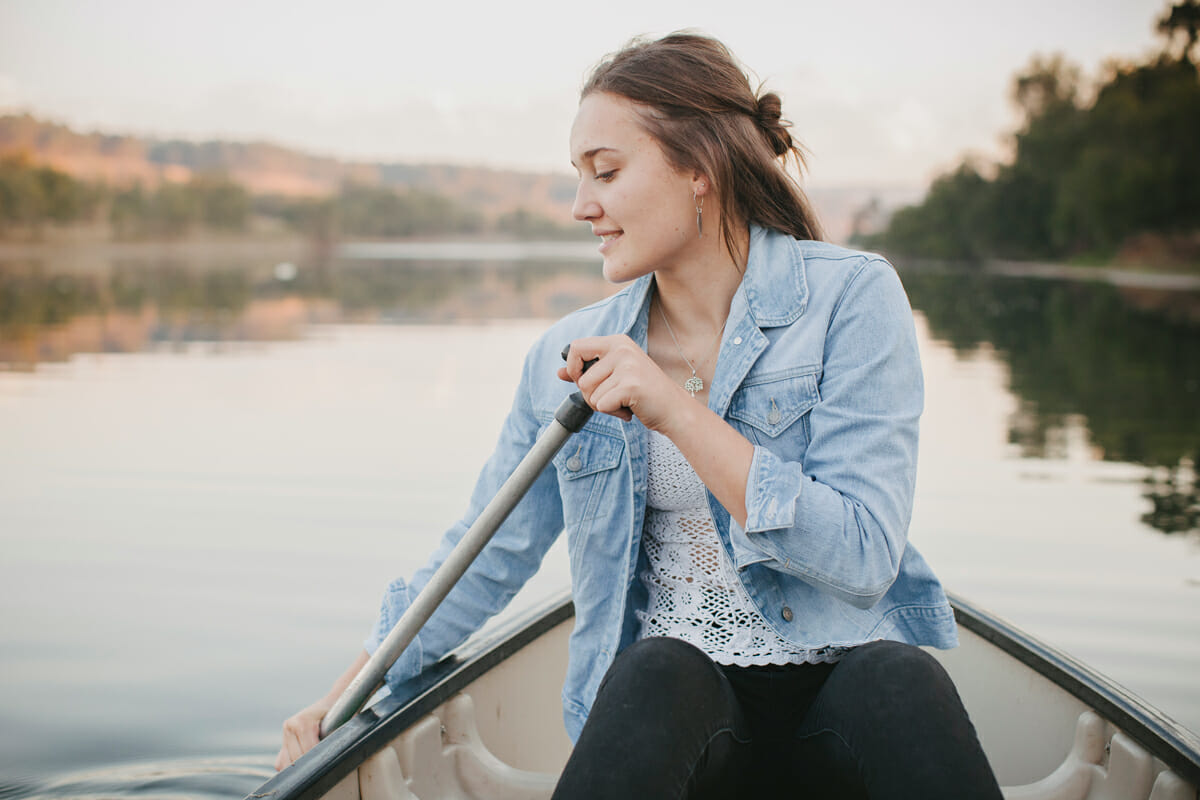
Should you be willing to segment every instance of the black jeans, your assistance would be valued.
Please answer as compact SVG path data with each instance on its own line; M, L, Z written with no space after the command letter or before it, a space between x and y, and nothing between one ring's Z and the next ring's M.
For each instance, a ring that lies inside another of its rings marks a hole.
M988 800L1002 795L952 681L935 659L916 647L882 640L855 648L837 664L742 667L717 666L701 650L676 639L654 638L638 641L620 654L605 676L588 719L556 788L554 799L601 798L870 798L967 798Z

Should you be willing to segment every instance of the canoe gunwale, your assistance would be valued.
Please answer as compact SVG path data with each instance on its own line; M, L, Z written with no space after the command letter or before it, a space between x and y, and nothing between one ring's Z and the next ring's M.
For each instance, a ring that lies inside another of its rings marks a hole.
M1007 621L981 609L953 593L948 593L958 624L1024 664L1088 706L1162 762L1180 777L1195 785L1200 785L1200 737L1116 683L1069 655L1025 633Z
M407 729L494 667L551 629L575 616L570 591L563 591L490 631L474 637L451 654L350 719L297 761L293 766L270 779L245 799L284 798L291 800L317 800L374 754L380 751Z
M368 759L413 725L490 670L542 635L575 615L570 593L564 590L525 612L473 638L444 659L352 718L289 768L272 778L245 800L317 800ZM1192 785L1200 785L1200 737L1083 663L1025 633L1008 622L977 607L957 595L949 594L958 624L1014 658L1087 705Z

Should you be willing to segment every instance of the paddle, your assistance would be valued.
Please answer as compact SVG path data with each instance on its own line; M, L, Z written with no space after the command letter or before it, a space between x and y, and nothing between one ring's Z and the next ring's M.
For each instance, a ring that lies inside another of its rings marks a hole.
M386 672L415 637L507 517L568 439L585 425L593 412L577 390L566 398L557 409L553 420L434 574L424 589L396 623L388 635L322 719L319 737L324 738L354 716L366 701L383 683ZM561 352L565 361L569 352L569 345ZM592 360L584 363L585 372L596 360Z

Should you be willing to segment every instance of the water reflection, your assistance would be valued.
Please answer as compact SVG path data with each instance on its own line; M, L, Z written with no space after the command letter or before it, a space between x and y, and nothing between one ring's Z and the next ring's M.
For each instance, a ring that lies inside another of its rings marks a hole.
M1074 432L1083 431L1094 458L1151 465L1144 494L1154 507L1142 521L1166 533L1196 530L1200 516L1200 496L1195 473L1200 447L1200 294L1119 287L1106 284L1018 278L983 274L905 270L903 277L913 305L927 317L931 332L964 356L990 346L1009 368L1009 386L1020 402L1009 422L1009 438L1025 457L1062 458Z
M62 361L79 352L135 352L159 346L204 342L289 340L300 337L305 326L317 322L433 322L503 318L557 317L612 292L594 263L577 259L481 260L345 258L299 263L259 264L230 267L200 267L180 261L114 261L107 269L82 272L48 267L43 262L0 262L0 369L34 369L39 363Z
M601 278L596 260L566 253L522 253L519 260L489 255L486 247L469 254L427 245L401 257L367 251L286 263L267 261L202 266L182 260L115 259L105 268L74 269L32 260L0 262L0 369L32 370L44 362L64 361L76 353L141 351L164 347L186 347L197 342L275 341L300 338L310 324L324 322L435 322L513 318L555 318L615 290ZM1138 289L1097 283L907 269L902 274L914 307L926 317L932 334L965 356L985 347L993 350L1009 369L1009 388L1020 401L1008 424L1009 440L1025 458L1063 459L1072 445L1085 447L1092 458L1153 466L1143 491L1151 509L1142 521L1167 533L1200 529L1200 496L1195 469L1200 449L1200 293Z

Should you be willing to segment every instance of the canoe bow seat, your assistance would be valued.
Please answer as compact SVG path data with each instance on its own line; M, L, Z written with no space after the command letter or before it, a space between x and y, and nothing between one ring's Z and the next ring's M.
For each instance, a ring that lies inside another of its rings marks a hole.
M1102 718L1090 711L1084 711L1077 720L1073 746L1062 764L1048 776L1034 783L1002 788L1005 800L1106 800L1110 798L1145 798L1149 800L1196 800L1196 792L1192 787L1172 772L1161 769L1152 756L1120 731L1112 731Z

